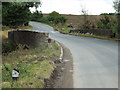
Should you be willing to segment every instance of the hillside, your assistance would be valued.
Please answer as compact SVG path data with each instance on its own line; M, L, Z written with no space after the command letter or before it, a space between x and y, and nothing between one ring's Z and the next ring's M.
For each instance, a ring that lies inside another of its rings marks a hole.
M71 24L72 25L76 28L82 23L83 23L84 19L84 16L82 15L77 15L65 14L61 14L65 16L66 16L68 20L67 19L67 24ZM91 20L89 21L93 24L91 25L95 25L96 28L96 21L97 21L101 18L103 18L103 15L88 15L85 17L89 20ZM44 16L48 16L48 14L44 14ZM115 16L110 16L113 18Z

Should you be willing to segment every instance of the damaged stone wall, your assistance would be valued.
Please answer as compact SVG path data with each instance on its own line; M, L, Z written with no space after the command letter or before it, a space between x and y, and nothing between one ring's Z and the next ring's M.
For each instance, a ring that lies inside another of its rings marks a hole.
M80 29L82 30L70 30L69 34L70 33L72 33L76 34L74 33L79 34L89 34L101 36L111 37L109 38L115 37L115 33L112 32L112 30L106 29L82 29L84 30Z
M41 45L47 45L48 39L48 33L44 33L32 31L18 30L16 31L12 31L8 32L8 38L11 43L19 44L26 45L32 47L37 47Z

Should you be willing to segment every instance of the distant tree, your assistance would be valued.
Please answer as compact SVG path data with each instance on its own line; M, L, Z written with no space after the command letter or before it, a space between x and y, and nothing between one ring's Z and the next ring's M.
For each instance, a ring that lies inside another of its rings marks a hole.
M99 15L115 15L115 13L102 13Z
M97 21L97 27L103 29L112 29L112 28L115 23L115 22L112 17L109 16L111 15L104 15L101 19Z
M66 23L67 19L65 16L62 16L59 18L62 25Z
M42 12L37 10L36 11L32 13L32 20L35 21L39 21L43 16Z
M31 7L36 7L37 8L40 3L38 2L3 2L2 5L3 6L2 9L2 15L3 23L2 21L3 25L18 27L16 26L23 26L28 24L28 23L31 19L31 13L29 9Z
M54 11L50 13L47 18L48 18L49 21L55 24L60 24L58 23L64 24L66 21L67 20L65 16L60 15L58 12Z
M88 10L87 10L83 8L82 9L81 11L82 15L88 15Z
M81 10L83 18L82 21L79 26L80 29L90 29L91 27L91 21L89 19L88 14L88 10L83 9Z

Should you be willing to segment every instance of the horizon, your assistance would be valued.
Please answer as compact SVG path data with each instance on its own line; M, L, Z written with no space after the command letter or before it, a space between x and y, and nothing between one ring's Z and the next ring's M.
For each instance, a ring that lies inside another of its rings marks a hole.
M40 5L37 10L40 11L42 11L42 13L52 13L50 12L55 11L61 14L68 14L75 15L79 15L83 14L80 12L83 10L87 11L88 15L100 15L102 13L115 13L115 11L113 5L114 5L113 2L115 0L98 0L100 1L96 0L65 0L67 1L63 0L49 0L51 1L45 0L41 0L42 6L41 4L41 8ZM35 12L35 8L34 8L29 9L33 12L34 10Z

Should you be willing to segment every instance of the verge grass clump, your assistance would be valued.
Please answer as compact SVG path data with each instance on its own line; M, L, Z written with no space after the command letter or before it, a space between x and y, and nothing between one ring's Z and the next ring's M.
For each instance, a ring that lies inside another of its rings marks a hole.
M49 78L55 67L56 67L52 58L58 59L60 54L60 49L53 41L51 44L51 47L42 46L34 49L29 49L23 50L25 49L19 49L9 53L10 54L4 55L3 54L2 60L3 58L2 69L2 88L43 88L44 86L44 79ZM20 76L18 81L16 81L12 82L12 71L14 67L20 71Z

